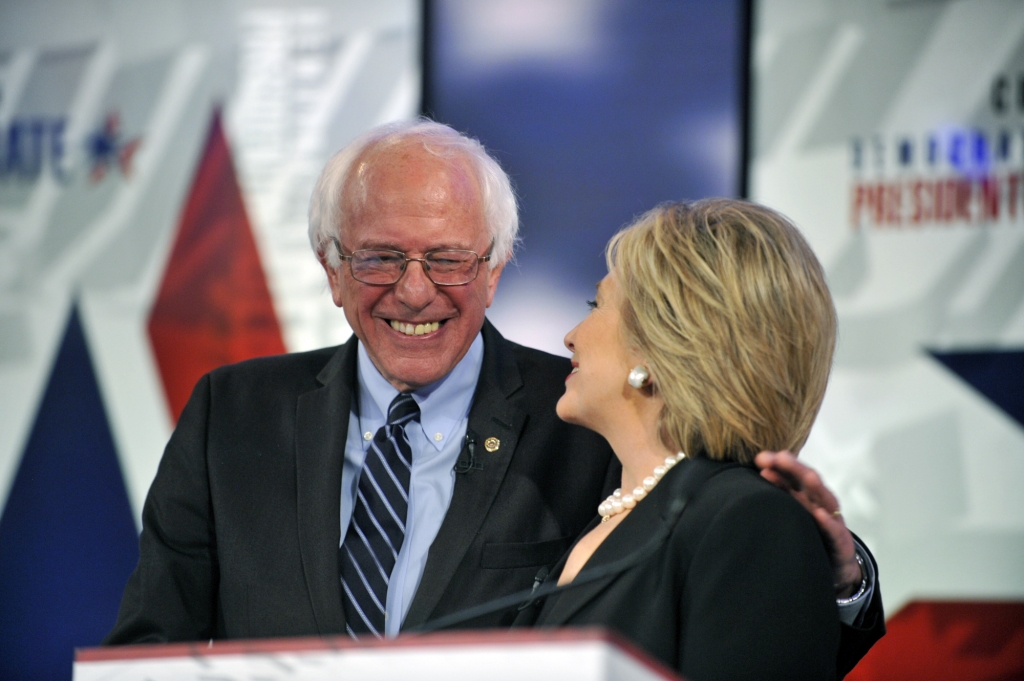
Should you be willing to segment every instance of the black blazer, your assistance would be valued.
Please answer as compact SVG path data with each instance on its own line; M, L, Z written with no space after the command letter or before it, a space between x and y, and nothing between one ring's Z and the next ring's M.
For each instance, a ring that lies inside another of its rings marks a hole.
M144 507L139 562L127 585L117 621L105 643L150 642L344 633L338 565L341 473L351 402L357 389L355 337L339 348L253 360L215 370L199 381L167 446ZM428 555L425 571L403 626L408 627L530 586L539 567L554 564L593 517L597 504L618 484L619 468L604 440L590 431L560 422L554 408L571 367L568 360L507 342L489 323L484 323L484 362L468 423L480 443L494 436L501 444L493 453L477 443L475 455L482 468L458 474L449 510ZM509 625L513 616L494 616L480 625Z
M517 626L601 626L614 629L692 681L711 679L830 679L843 676L884 632L878 586L868 631L844 627L842 643L828 556L814 520L792 497L763 480L754 468L696 458L679 463L600 545L576 578L577 587L557 592L521 612ZM586 583L587 573L642 551L647 559L596 581ZM553 569L547 581L558 581L567 555ZM680 514L673 501L690 498Z

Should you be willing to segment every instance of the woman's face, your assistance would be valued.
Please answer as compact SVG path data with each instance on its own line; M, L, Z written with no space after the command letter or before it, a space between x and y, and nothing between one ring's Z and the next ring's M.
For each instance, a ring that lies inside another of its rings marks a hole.
M623 297L615 276L609 273L598 285L596 299L592 302L590 314L565 337L565 345L572 353L573 370L566 380L566 391L557 404L556 410L559 417L568 422L584 426L599 433L611 428L621 414L628 391L633 390L626 381L631 368L640 362L627 346L620 313Z

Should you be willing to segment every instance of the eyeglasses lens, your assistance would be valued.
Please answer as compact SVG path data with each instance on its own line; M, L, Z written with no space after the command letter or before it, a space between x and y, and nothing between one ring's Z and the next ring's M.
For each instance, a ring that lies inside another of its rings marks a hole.
M360 250L353 253L351 259L352 273L355 279L364 283L379 285L388 285L396 283L401 277L409 261L403 253L388 251ZM472 251L435 251L426 254L422 261L426 275L436 284L441 285L462 285L474 280L477 275L479 257Z

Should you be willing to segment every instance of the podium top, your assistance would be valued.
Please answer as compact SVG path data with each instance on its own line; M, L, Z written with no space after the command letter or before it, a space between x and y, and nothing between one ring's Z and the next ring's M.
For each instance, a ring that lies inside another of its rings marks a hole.
M116 681L145 678L154 681L218 677L219 681L259 679L289 681L344 678L373 679L406 679L456 681L460 679L521 679L563 681L567 678L597 681L679 681L679 676L620 636L602 629L467 631L404 635L394 639L357 641L344 636L133 645L76 650L73 681Z

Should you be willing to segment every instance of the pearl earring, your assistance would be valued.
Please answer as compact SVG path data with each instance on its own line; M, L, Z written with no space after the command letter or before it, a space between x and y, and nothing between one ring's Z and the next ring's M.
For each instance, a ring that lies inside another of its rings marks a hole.
M640 389L646 385L650 377L649 369L642 365L636 365L629 373L627 380L630 386L636 389Z

